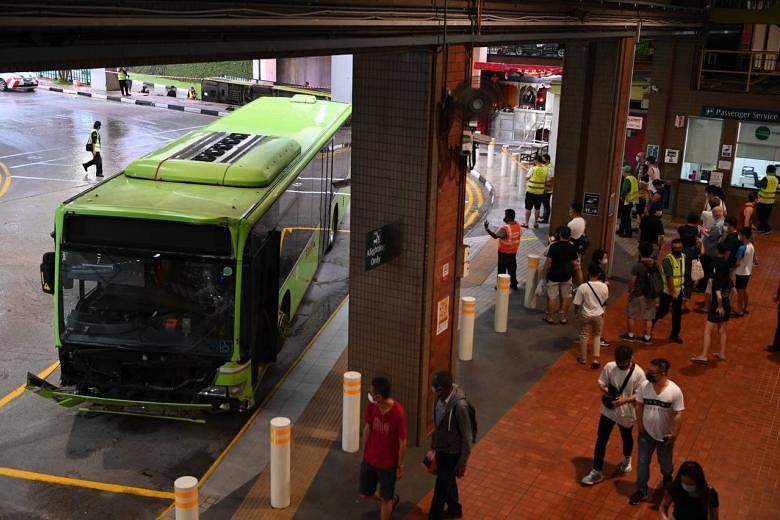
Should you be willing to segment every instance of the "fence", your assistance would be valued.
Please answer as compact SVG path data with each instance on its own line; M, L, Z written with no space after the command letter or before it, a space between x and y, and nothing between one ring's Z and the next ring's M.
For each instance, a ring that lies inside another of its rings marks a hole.
M82 84L91 84L91 69L73 69L71 70L65 70L45 71L37 73L41 77L48 78L57 81L62 81L69 82L77 81Z
M770 94L780 94L780 68L777 62L780 53L771 51L733 51L702 49L699 55L699 72L696 86L698 90L710 90Z

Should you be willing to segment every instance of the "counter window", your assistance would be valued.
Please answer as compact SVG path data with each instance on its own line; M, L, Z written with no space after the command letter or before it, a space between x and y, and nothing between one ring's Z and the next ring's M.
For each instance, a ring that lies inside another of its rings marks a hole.
M740 123L738 133L731 182L732 186L756 189L758 182L766 176L766 167L773 164L780 165L780 125L767 123Z
M694 117L689 117L687 121L686 139L680 178L694 182L708 183L710 172L717 167L720 148L723 121L719 119L714 119Z

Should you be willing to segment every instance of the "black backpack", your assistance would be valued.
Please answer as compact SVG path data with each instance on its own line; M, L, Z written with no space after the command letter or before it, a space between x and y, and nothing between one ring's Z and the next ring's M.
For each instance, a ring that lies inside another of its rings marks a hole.
M641 291L643 296L650 299L658 298L663 292L663 278L657 264L654 264L650 267L645 266L645 273L642 279L641 286Z
M477 428L478 428L476 416L476 410L474 406L464 397L462 399L466 404L470 422L471 426L472 438L472 443L476 443L477 435Z

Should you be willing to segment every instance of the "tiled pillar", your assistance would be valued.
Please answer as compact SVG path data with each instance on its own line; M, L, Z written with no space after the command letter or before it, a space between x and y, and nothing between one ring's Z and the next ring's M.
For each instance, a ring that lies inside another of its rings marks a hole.
M589 252L597 248L604 248L611 252L614 240L614 223L618 216L620 180L632 70L634 42L634 38L566 42L555 167L555 189L551 225L551 230L569 221L568 210L573 201L583 202L584 193L595 193L599 195L598 216L585 215L591 245Z
M465 179L458 166L461 123L457 117L448 123L440 108L447 84L453 89L469 77L468 55L464 47L450 47L447 52L424 51L355 55L354 60L352 139L352 189L350 265L349 369L361 372L366 386L376 374L390 377L394 395L405 406L408 417L410 443L422 442L430 425L430 373L453 367L456 354L456 316L459 293L455 267L457 244L462 243ZM392 260L367 272L365 263L367 232L387 225L391 235Z

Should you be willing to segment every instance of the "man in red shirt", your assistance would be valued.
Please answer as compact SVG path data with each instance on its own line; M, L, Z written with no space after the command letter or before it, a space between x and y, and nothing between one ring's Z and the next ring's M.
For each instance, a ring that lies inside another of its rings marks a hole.
M395 491L395 481L403 477L404 461L406 452L407 428L405 411L400 403L390 397L390 381L383 377L377 377L372 380L368 397L363 434L364 443L360 477L360 494L365 498L370 498L381 502L381 520L389 520L393 511L399 502L399 498Z

